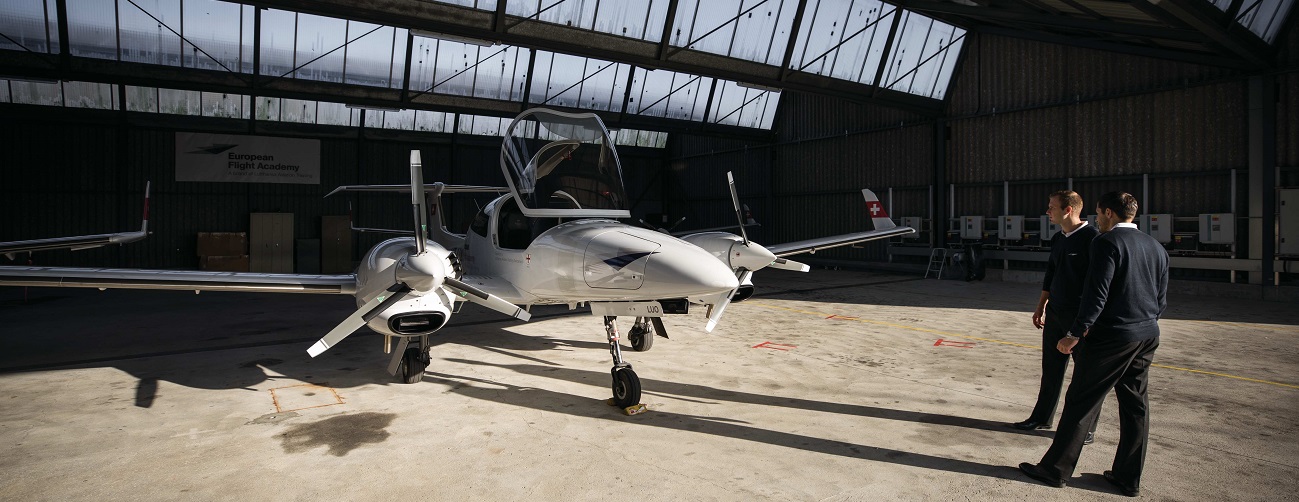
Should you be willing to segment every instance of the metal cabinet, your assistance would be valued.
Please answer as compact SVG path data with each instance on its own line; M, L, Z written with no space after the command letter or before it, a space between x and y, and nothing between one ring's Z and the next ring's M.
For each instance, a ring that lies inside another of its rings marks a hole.
M326 274L344 274L352 272L353 268L352 259L352 239L351 222L349 216L322 216L321 229L321 254L322 272Z
M249 253L250 271L255 272L280 273L294 273L294 215L290 213L250 213Z

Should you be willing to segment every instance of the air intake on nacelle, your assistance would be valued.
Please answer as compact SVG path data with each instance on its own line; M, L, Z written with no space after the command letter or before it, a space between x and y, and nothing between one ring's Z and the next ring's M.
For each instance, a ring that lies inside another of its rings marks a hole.
M448 320L448 316L440 312L415 312L413 313L405 313L391 317L388 321L388 326L391 331L400 335L420 335L432 333L443 327Z

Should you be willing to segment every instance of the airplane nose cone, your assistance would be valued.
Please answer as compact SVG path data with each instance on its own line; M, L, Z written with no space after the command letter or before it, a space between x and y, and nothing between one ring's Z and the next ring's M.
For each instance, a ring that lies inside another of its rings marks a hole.
M733 268L742 268L752 271L761 269L769 265L776 260L776 256L764 247L755 243L751 242L747 245L742 242L736 242L730 250L730 263Z
M702 249L682 242L683 246L675 246L671 252L660 252L650 257L646 269L647 286L653 284L657 294L664 298L699 296L733 291L739 284L734 272L724 264Z

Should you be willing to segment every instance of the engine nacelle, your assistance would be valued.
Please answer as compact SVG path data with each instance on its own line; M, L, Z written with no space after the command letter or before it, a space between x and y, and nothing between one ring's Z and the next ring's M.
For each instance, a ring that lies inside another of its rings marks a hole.
M385 335L408 336L421 336L430 334L444 327L449 320L451 313L450 306L454 302L443 288L438 288L425 294L417 296L413 293L398 301L370 320L367 325L375 331Z
M741 302L753 296L755 288L751 280L746 278L739 286L731 298L731 302Z

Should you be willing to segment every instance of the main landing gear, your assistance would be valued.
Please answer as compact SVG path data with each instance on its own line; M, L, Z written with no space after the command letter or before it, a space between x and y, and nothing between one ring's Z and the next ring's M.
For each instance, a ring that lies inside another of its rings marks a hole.
M393 358L389 366L389 373L394 374L401 382L409 384L418 383L422 380L425 371L431 360L428 336L422 336L415 339L408 337L401 337L393 354Z
M613 404L626 410L639 404L641 397L641 386L640 381L630 365L622 359L615 316L604 316L604 323L613 361L611 372L612 378ZM652 334L646 333L643 338L652 340Z
M628 339L633 349L639 352L647 351L652 347L655 335L667 338L666 331L659 317L637 317L628 333Z

